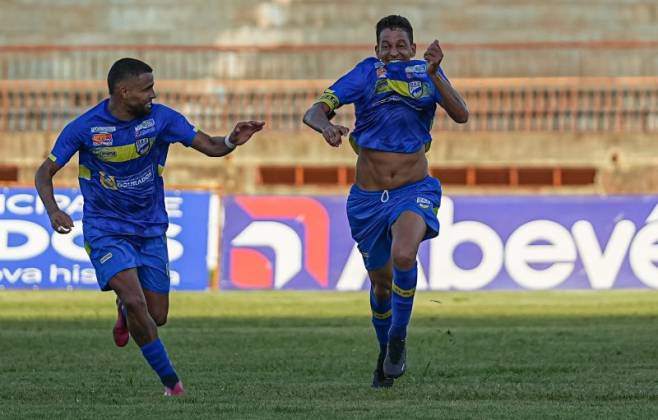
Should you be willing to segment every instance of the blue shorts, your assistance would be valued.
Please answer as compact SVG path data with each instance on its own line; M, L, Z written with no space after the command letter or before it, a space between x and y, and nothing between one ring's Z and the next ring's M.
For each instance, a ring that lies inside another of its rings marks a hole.
M427 225L427 229L423 241L437 236L439 232L439 225L437 214L442 194L440 182L435 178L428 176L423 180L391 190L379 191L365 191L355 185L352 186L347 202L347 214L353 238L356 242L363 257L365 266L368 271L376 270L384 266L390 260L392 243L391 228L402 212L411 211L421 216Z
M110 291L109 282L119 272L132 268L137 268L140 283L143 289L159 293L168 293L170 288L169 267L167 244L165 235L154 237L143 237L131 235L124 235L105 232L89 226L83 226L85 244L85 248L95 269L97 280L102 291Z

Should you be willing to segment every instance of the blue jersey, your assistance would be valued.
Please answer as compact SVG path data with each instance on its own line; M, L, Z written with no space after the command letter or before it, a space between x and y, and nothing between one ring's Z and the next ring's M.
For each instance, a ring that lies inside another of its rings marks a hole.
M421 60L397 61L385 64L376 58L371 57L362 61L325 91L319 100L329 106L332 111L345 104L354 103L356 118L355 126L350 139L354 146L389 152L408 153L416 152L423 144L427 150L431 141L430 133L436 109L436 103L442 103L443 99L433 82L426 73L426 62ZM443 71L439 69L438 76L448 81Z
M190 147L197 131L181 114L163 105L153 104L148 115L129 121L122 121L111 115L107 108L110 101L106 99L68 124L58 138L49 157L54 162L63 167L76 152L79 152L79 183L84 200L83 223L106 232L150 237L164 235L168 225L168 217L165 209L162 173L170 144L178 142Z

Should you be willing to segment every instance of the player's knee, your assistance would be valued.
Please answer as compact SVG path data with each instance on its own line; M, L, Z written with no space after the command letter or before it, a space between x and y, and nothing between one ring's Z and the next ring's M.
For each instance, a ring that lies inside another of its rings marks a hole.
M391 294L391 286L389 283L388 285L382 284L378 284L374 286L373 291L375 296L378 301L382 301L387 300L390 298Z
M125 308L128 313L139 316L145 314L147 311L147 304L144 298L137 296L131 296L129 297L122 297L122 301Z
M158 327L165 325L167 321L167 314L165 313L163 314L152 314L152 317L155 323Z
M400 250L394 250L393 255L393 262L395 267L402 270L408 270L412 268L416 262L416 257L415 253L411 251L404 250L398 249Z

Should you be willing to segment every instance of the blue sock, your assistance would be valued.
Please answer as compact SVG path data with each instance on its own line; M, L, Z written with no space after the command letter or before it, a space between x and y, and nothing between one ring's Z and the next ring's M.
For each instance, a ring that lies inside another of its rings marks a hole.
M145 345L141 349L144 357L160 378L163 384L169 388L174 388L179 379L169 359L166 350L159 338Z
M388 333L391 323L391 301L390 296L387 300L379 301L374 294L374 290L371 286L370 293L370 304L372 312L372 323L376 333L380 348L380 352L385 353L388 341Z
M389 333L389 337L393 337L406 338L408 325L410 320L417 281L417 266L415 263L412 268L406 271L403 271L394 266L394 273L392 291L392 324Z

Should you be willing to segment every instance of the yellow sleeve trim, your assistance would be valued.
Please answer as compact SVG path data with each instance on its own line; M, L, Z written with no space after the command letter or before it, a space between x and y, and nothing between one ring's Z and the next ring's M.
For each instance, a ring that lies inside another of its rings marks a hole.
M317 101L316 103L323 103L327 105L332 112L340 106L340 101L333 90L329 89L326 89Z
M54 162L57 162L57 159L55 155L51 153L50 153L48 157L48 159L49 159Z

